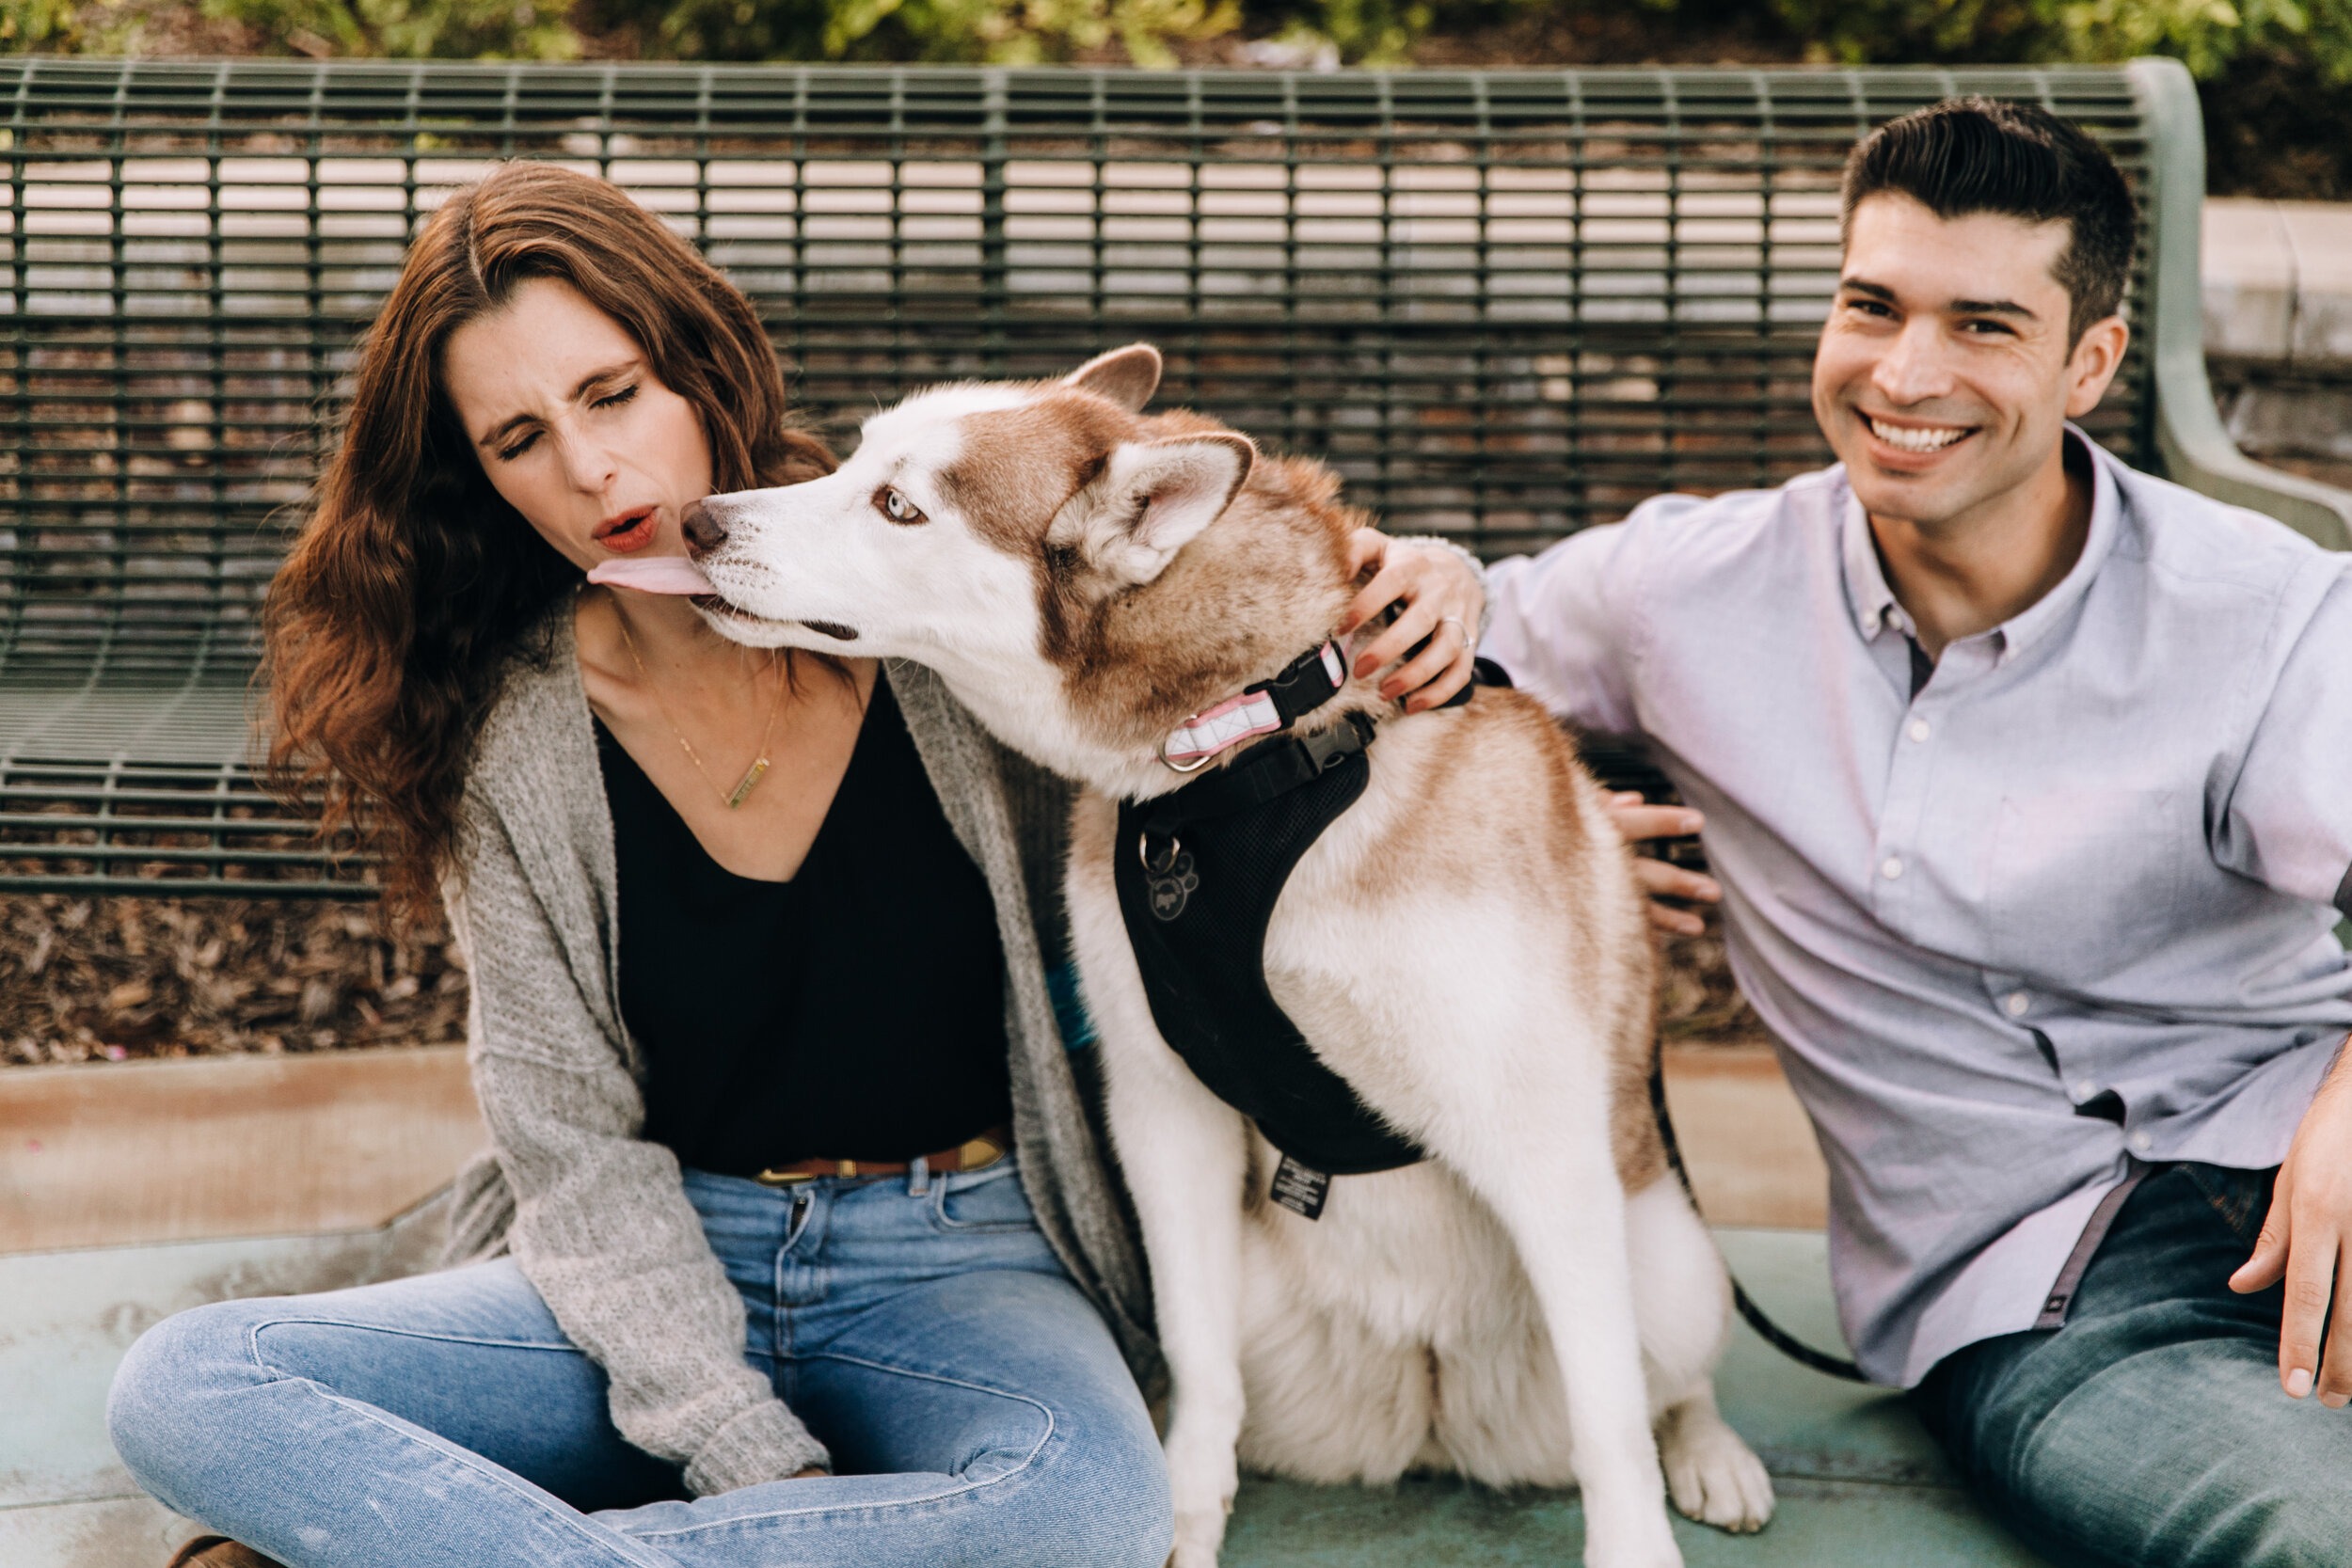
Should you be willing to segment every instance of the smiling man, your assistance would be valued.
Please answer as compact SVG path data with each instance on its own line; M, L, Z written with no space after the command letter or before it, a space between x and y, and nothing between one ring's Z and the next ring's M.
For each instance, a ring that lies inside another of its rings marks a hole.
M2352 1074L2336 1066L2352 1019L2352 969L2332 933L2352 869L2352 592L2344 562L2272 522L2130 470L2068 423L2094 408L2122 362L2134 214L2126 184L2095 142L2038 109L1969 99L1896 120L1857 146L1846 168L1844 270L1814 368L1814 408L1841 465L1771 491L1652 500L1627 520L1491 569L1487 655L1586 731L1642 737L1703 820L1714 881L1648 866L1654 887L1723 902L1737 977L1775 1037L1828 1159L1833 1275L1846 1332L1870 1375L1906 1389L1980 1497L2059 1563L2230 1566L2352 1561L2352 1291L2335 1289L2352 1212Z

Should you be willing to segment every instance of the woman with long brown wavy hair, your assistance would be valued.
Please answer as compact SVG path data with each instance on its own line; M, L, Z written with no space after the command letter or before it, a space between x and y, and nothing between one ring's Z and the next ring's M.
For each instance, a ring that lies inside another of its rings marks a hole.
M444 1271L324 1296L221 1303L169 1318L133 1347L109 1402L115 1444L144 1487L213 1529L174 1560L211 1567L466 1564L1057 1563L1158 1568L1169 1546L1168 1487L1139 1384L1154 1374L1146 1279L1090 1102L1084 1020L1060 984L1059 834L1067 789L995 744L920 667L762 655L716 637L685 600L583 585L597 562L683 554L680 513L707 493L792 483L831 469L822 446L788 426L779 366L749 302L692 250L609 183L519 162L454 195L423 228L362 352L344 437L267 607L273 767L289 788L312 782L377 850L398 906L444 901L470 969L469 1061L492 1147L459 1178ZM1424 706L1466 675L1477 587L1442 551L1391 548L1359 606L1407 605L1369 658L1430 641L1391 680Z

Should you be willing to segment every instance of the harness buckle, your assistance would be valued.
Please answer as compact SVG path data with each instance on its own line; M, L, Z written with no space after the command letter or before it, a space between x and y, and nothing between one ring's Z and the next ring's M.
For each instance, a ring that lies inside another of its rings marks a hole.
M1296 742L1313 766L1318 775L1329 769L1346 757L1364 751L1367 744L1359 714L1350 713L1342 722L1325 730L1296 736Z

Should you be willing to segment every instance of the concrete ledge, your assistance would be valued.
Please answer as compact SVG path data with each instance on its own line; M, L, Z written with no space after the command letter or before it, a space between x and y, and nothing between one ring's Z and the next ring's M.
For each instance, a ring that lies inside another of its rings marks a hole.
M0 1508L0 1562L14 1568L160 1568L173 1551L201 1528L142 1494L100 1500Z
M112 1450L104 1430L105 1393L123 1354L145 1328L175 1312L217 1300L323 1291L404 1276L432 1266L446 1227L445 1201L436 1198L382 1227L333 1235L215 1241L29 1254L0 1258L0 1563L9 1568L156 1568L166 1555L154 1544L186 1525L143 1497Z
M459 1047L297 1056L231 1056L163 1062L0 1069L0 1254L225 1237L342 1232L383 1226L442 1186L485 1139Z
M2217 198L2205 201L2202 217L2204 345L2208 353L2304 366L2352 367L2352 204Z
M430 1263L443 1217L437 1202L381 1230L333 1236L192 1243L0 1258L0 1309L10 1325L0 1345L0 1563L9 1568L153 1568L196 1527L140 1497L106 1444L103 1392L125 1348L152 1321L202 1301L334 1289L407 1274ZM1782 1496L1782 1513L1762 1535L1734 1538L1678 1519L1675 1528L1692 1568L1734 1564L1748 1568L2037 1568L2038 1560L1973 1507L1899 1396L1835 1381L1783 1359L1737 1323L1717 1382L1725 1416L1767 1462ZM1225 1560L1229 1568L1386 1568L1575 1562L1582 1545L1581 1508L1572 1492L1494 1493L1450 1479L1413 1479L1395 1488L1318 1487L1254 1478L1244 1482ZM1827 1286L1824 1239L1819 1232L1727 1228L1716 1232L1732 1268L1787 1328L1826 1349L1839 1345Z
M1740 1047L1667 1047L1663 1060L1668 1105L1700 1208L1710 1225L1818 1230L1826 1225L1827 1172L1810 1121L1788 1085L1772 1046L1761 1042Z
M461 1047L294 1056L237 1056L180 1061L0 1069L0 1254L226 1238L348 1232L384 1225L444 1185L485 1140ZM1809 1125L1767 1044L1667 1048L1667 1095L1703 1210L1711 1224L1816 1229L1825 1223L1826 1173Z
M1581 1502L1574 1493L1496 1493L1458 1480L1413 1478L1390 1490L1309 1485L1245 1477L1221 1558L1222 1568L1558 1568L1580 1561L1583 1536ZM1673 1515L1674 1533L1688 1568L2043 1568L2042 1561L1989 1519L1960 1491L1779 1479L1775 1517L1758 1535L1735 1536Z

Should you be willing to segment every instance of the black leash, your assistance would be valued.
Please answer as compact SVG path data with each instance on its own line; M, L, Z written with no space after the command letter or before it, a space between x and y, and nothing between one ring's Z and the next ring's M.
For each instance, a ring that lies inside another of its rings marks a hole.
M1741 1318L1766 1341L1788 1357L1813 1370L1844 1380L1866 1384L1873 1381L1851 1361L1829 1355L1799 1340L1776 1325L1749 1296L1734 1275L1731 1278L1734 1304ZM1650 1098L1667 1158L1696 1210L1698 1201L1677 1143L1665 1095L1661 1055L1654 1058L1649 1080Z

